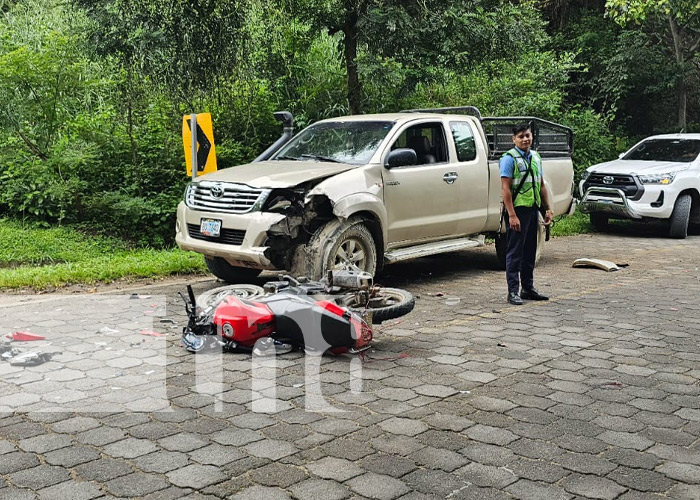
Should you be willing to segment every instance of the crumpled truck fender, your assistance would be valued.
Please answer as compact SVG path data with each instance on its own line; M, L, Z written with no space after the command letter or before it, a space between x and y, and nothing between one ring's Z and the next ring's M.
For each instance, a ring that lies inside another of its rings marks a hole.
M341 219L346 219L359 213L367 213L374 217L381 230L382 238L385 246L387 239L387 213L383 198L383 183L380 173L381 165L365 167L346 172L323 181L308 192L305 198L305 203L309 202L312 197L321 195L327 197L332 206L334 215Z

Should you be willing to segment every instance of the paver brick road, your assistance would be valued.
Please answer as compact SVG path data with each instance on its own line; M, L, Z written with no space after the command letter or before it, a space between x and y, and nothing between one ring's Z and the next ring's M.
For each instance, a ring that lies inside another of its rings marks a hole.
M633 236L628 232L553 239L536 274L538 289L551 295L552 301L516 307L505 304L505 278L495 267L493 247L390 266L380 280L384 285L407 288L418 297L415 312L377 328L375 348L360 367L351 357L324 357L318 368L328 412L306 411L309 361L297 352L280 357L271 365L254 368L274 377L276 384L254 388L252 359L246 354L191 355L177 345L185 314L176 294L183 284L139 289L140 299L112 297L105 303L94 295L80 302L83 316L95 321L71 324L71 304L48 296L27 300L6 296L0 300L3 334L22 328L44 333L65 351L46 365L19 369L0 363L0 498L84 499L117 498L347 499L578 499L700 499L700 237L672 241L655 235ZM576 257L597 257L630 264L620 272L570 268ZM146 307L158 336L141 335L143 326L123 308L125 303ZM251 411L272 386L276 389L274 413L255 413ZM77 347L81 330L91 332L102 344L94 348ZM197 293L218 285L213 281L198 281ZM120 331L95 334L99 324ZM33 313L16 318L22 308Z

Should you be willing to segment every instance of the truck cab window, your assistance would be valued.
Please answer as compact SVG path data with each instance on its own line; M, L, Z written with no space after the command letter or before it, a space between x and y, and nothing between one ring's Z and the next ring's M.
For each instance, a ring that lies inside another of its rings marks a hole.
M403 131L399 137L392 146L391 150L399 148L409 148L416 151L417 159L417 165L422 165L447 162L447 151L444 131L441 123L424 123L410 127Z
M451 122L450 126L455 143L459 163L476 159L476 145L473 133L470 125L466 122Z

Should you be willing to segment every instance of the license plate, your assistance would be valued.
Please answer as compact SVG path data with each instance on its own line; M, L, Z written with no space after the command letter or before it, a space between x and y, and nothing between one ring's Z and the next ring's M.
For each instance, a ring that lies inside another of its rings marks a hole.
M200 228L200 233L205 236L212 237L219 237L221 229L222 221L217 219L201 219Z

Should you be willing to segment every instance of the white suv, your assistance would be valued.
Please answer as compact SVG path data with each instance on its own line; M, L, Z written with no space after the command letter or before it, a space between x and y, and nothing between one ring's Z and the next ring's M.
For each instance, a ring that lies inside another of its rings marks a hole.
M700 134L669 134L649 137L638 143L616 160L589 167L583 174L579 187L582 198L580 206L582 211L590 214L591 222L598 229L605 227L609 218L620 218L640 220L661 219L670 221L669 236L673 238L686 238L689 224L700 224Z

